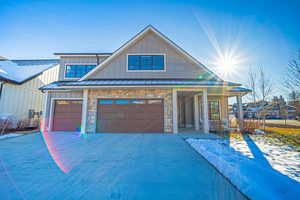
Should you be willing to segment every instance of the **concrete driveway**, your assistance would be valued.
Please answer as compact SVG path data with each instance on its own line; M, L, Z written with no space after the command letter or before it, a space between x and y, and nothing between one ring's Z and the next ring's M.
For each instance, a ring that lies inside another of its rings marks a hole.
M182 199L186 200L193 199L203 199L207 200L224 199L228 200L243 199L246 198L222 176L202 157L197 153L178 135L164 134L95 134L82 136L74 133L49 133L44 137L40 134L28 135L15 138L0 140L0 199L131 199L173 199Z

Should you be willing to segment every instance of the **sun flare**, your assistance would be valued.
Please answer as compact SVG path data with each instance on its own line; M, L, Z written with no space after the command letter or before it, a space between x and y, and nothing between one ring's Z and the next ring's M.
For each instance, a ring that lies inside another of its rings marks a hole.
M219 71L225 73L232 73L236 67L237 63L238 65L238 60L231 56L230 57L228 56L222 56L218 58L217 59L216 64L218 68Z
M214 60L213 65L215 66L217 73L221 75L223 78L227 78L239 72L239 64L240 66L243 61L242 56L238 56L238 55L232 52L223 52L225 53L220 53Z

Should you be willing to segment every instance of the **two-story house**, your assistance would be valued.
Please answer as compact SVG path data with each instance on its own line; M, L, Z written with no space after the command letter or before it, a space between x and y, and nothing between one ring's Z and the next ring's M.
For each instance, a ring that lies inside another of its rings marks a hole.
M225 126L228 122L228 98L235 95L241 105L241 96L248 92L246 88L241 88L240 84L224 81L202 64L152 26L148 26L113 53L55 53L60 59L59 80L41 88L46 94L44 109L44 129L50 131L80 131L84 133L107 132L172 133L189 130L201 131L206 133L214 129L212 122L222 122Z

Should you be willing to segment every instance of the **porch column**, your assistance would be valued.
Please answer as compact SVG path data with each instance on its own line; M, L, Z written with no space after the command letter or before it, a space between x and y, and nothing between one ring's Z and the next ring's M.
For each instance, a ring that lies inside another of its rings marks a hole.
M243 130L243 115L242 100L242 96L240 95L237 96L238 112L238 122L240 130Z
M40 126L41 131L47 131L49 127L48 128L49 124L49 116L47 117L48 112L49 108L48 110L49 93L50 92L46 91L44 97L44 102L42 114L42 123L41 128Z
M199 99L198 101L199 96L198 95L194 95L194 124L195 130L199 130L200 129L199 122Z
M81 132L82 134L86 133L87 116L88 108L88 95L89 91L88 89L84 89L83 91L83 95L82 110L82 115L81 128Z
M209 133L209 125L208 110L208 102L207 93L207 89L204 89L202 93L202 98L203 110L202 108L203 112L203 129L204 133Z
M178 114L177 109L177 91L178 90L174 89L172 91L172 111L173 127L173 133L176 133L174 134L178 133L178 116L177 112Z

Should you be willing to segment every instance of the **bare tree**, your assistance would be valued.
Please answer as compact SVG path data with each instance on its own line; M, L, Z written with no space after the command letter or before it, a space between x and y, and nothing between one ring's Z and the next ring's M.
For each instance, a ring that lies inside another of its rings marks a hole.
M259 90L261 99L263 102L267 100L267 98L269 98L273 90L273 86L271 81L269 77L267 77L264 70L262 66L260 66L259 71Z
M250 98L253 103L256 104L257 94L257 74L251 67L248 74L248 82L247 86L250 90L251 88L251 93L249 93Z
M298 53L299 54L297 58L290 61L287 68L286 79L285 77L284 85L289 91L290 93L300 91L300 49Z
M295 58L291 60L288 64L287 68L286 75L283 86L284 86L287 91L287 93L289 100L289 104L296 107L296 114L299 115L300 115L300 49L299 49Z
M292 91L292 92L288 94L288 98L290 106L291 105L295 105L299 103L300 99L300 92L296 91Z
M261 106L262 108L260 112L260 118L264 119L263 120L263 127L265 128L266 109L264 105L266 100L269 98L273 90L273 86L271 81L269 77L267 77L263 67L261 65L259 68L259 92L262 105Z

